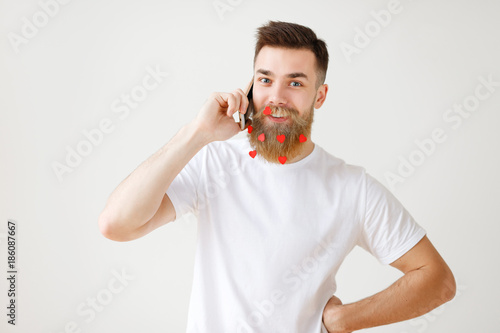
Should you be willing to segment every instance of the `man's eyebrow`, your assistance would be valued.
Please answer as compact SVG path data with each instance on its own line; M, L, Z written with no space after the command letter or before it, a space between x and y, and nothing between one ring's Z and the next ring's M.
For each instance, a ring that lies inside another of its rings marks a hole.
M308 77L305 73L299 72L294 72L296 73L291 73L287 75L287 77L292 78L303 78L308 79Z
M309 79L307 75L305 73L301 72L296 72L288 74L287 73L286 77L291 78L304 78L308 80ZM255 72L268 76L274 76L274 73L269 70L263 69L259 69Z
M273 73L269 70L262 69L258 69L257 72L258 73L268 76L273 76Z

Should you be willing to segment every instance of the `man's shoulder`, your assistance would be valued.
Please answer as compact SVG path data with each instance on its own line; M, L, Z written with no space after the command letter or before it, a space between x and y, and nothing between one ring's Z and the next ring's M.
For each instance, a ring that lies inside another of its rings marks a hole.
M318 152L317 157L317 165L321 165L330 170L334 170L338 173L348 173L354 175L363 176L366 172L365 168L361 166L347 163L342 159L334 155L326 150L322 147L316 144Z

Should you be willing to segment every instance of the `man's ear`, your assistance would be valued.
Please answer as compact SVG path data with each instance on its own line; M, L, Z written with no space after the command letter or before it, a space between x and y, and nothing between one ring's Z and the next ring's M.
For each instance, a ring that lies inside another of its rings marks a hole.
M326 84L322 84L318 89L315 100L314 107L315 109L319 109L323 104L326 99L327 94L328 90L328 85Z

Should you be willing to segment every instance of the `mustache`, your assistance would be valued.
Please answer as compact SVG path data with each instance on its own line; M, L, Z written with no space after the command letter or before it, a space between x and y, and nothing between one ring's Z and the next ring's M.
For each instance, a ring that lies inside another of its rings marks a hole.
M277 115L285 117L291 120L293 126L306 126L309 120L300 116L298 110L294 108L288 107L283 107L272 105L266 105L261 107L258 112L253 112L252 119L259 123L263 122L266 116L263 112L267 106L271 109L271 115ZM272 124L273 127L281 127L281 124Z
M295 119L299 117L299 113L296 109L292 108L282 107L271 105L264 105L258 112L254 112L254 117L256 117L261 118L266 116L262 113L268 106L271 110L271 115L278 115Z

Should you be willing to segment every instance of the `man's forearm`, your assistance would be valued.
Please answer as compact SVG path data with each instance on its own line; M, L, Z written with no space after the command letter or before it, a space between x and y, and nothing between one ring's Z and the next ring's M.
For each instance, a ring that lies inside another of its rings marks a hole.
M109 198L105 208L101 215L100 221L106 221L107 227L125 233L135 230L150 220L158 209L166 191L176 176L196 153L207 143L206 139L198 134L196 123L192 122L184 127L165 145L140 165L125 179L119 185L113 192Z
M455 282L451 272L445 269L435 269L423 267L407 273L388 288L372 296L357 302L340 306L333 306L326 310L324 316L325 325L330 332L350 332L371 327L389 324L413 318L424 314L453 298L455 287Z

